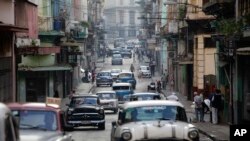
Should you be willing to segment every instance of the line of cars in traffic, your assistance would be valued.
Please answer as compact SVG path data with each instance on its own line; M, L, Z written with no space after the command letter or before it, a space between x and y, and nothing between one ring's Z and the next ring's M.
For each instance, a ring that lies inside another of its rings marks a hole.
M108 83L110 78L113 82L113 78L110 71L102 71L97 74L97 77L100 76L100 82L96 79L96 85L110 85L112 89L108 91L99 91L94 94L77 94L72 96L65 111L58 105L47 103L10 103L5 107L0 104L0 111L3 111L9 114L0 115L0 122L1 128L0 137L8 137L6 135L11 135L17 141L19 140L19 133L21 141L72 141L72 135L66 131L71 131L78 127L87 126L92 126L96 127L100 130L106 130L105 119L106 115L104 110L111 110L114 114L118 113L117 120L112 122L111 135L110 137L111 141L140 141L173 140L199 141L199 133L197 128L188 121L184 106L180 102L167 100L164 95L153 92L141 92L137 93L134 91L136 87L136 81L132 72L125 71L121 71L115 75L115 83ZM2 141L13 140L9 138ZM6 127L8 129L1 130ZM2 131L9 131L5 133ZM11 110L5 110L9 108ZM6 134L5 136L1 134Z

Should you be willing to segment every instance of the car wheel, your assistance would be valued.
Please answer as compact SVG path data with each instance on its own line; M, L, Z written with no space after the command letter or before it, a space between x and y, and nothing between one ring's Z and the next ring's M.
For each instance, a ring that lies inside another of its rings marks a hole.
M97 84L95 85L98 87L101 85Z
M105 130L105 122L103 123L98 124L98 129L101 130Z

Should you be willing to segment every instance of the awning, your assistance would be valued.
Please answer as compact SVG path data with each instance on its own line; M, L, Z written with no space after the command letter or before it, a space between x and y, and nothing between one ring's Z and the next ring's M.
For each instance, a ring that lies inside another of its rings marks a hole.
M68 71L72 70L72 67L70 66L45 66L43 67L18 67L18 71Z
M0 22L0 31L4 31L17 32L28 32L28 28L24 27L14 26L16 25L5 24L1 24Z
M236 52L237 52L238 55L250 55L250 47L245 47L243 48L238 48Z

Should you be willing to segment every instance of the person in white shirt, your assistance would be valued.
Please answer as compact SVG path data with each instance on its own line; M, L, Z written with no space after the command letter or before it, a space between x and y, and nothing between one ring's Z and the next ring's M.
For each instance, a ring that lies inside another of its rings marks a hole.
M167 100L179 101L179 98L177 97L175 92L172 92L172 94L168 96L167 95Z

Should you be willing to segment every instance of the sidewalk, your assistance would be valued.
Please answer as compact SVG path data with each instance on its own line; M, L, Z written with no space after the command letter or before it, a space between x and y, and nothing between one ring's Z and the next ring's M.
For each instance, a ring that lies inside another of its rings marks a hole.
M201 136L203 138L208 137L203 135L205 134L210 135L210 137L214 138L215 141L229 141L230 133L229 129L229 125L222 124L218 124L216 125L211 123L210 121L210 117L209 113L207 114L205 114L204 117L205 122L192 122L192 124L193 124L199 128L201 133L202 133ZM187 96L185 96L177 92L176 95L178 96L179 100L184 106L185 107L188 118L194 119L195 115L194 110L191 106L192 105L192 101L187 100ZM167 87L166 90L163 90L163 94L166 96L170 95L171 93L170 88ZM158 73L158 71L153 79L158 80L160 79L160 77ZM207 138L206 140L212 140L208 138Z

